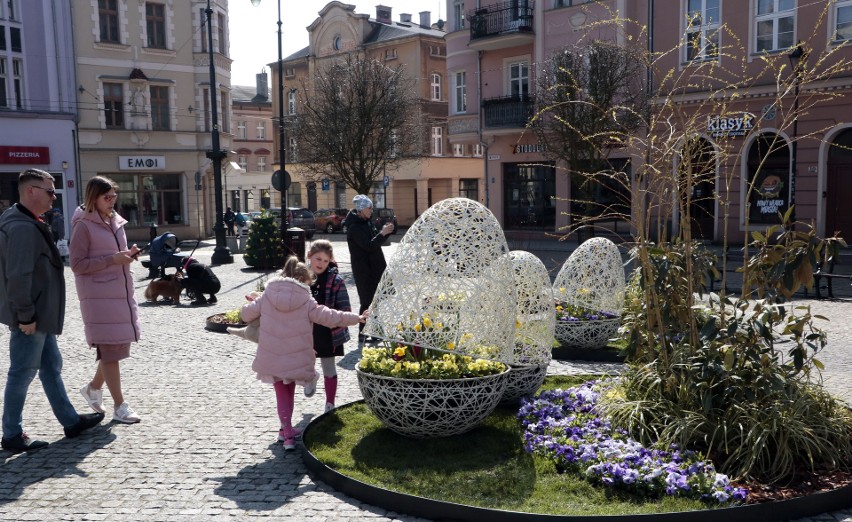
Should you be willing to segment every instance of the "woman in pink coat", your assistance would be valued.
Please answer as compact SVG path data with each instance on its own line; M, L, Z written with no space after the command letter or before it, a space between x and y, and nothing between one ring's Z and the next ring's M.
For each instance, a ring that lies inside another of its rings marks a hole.
M316 357L313 347L313 322L332 328L353 325L366 320L366 315L338 311L317 304L309 291L313 275L309 268L294 257L289 257L280 277L270 280L261 295L242 307L241 315L243 321L250 322L260 318L259 337L257 352L252 367L261 381L273 383L276 394L278 415L281 423L279 438L287 450L295 449L295 440L300 432L292 427L292 416L296 383L304 387L305 396L310 397L315 392L318 375L315 369Z
M122 392L119 361L130 356L130 343L140 340L140 325L130 265L140 253L135 244L128 249L124 226L128 222L113 210L117 195L115 181L97 175L87 183L84 205L77 209L72 219L72 230L70 244L70 260L82 313L86 338L89 345L95 347L98 366L92 380L80 390L92 409L104 413L102 387L106 383L114 402L114 420L130 424L139 422L140 418L124 399Z

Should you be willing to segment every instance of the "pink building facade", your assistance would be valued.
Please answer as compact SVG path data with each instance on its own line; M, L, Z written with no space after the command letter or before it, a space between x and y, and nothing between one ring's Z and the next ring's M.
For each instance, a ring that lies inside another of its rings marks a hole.
M794 204L796 219L814 223L820 235L831 235L836 229L852 237L852 207L843 204L852 194L852 112L848 104L852 78L848 66L828 78L806 72L794 78L795 66L808 71L827 66L818 58L830 52L830 63L844 63L852 57L845 45L852 36L852 1L805 2L798 0L519 0L490 3L480 0L447 0L447 65L450 95L449 143L479 144L483 148L487 204L506 229L528 229L559 233L567 231L572 211L571 184L564 165L550 161L527 124L536 111L535 86L543 65L554 51L582 40L605 40L644 46L656 59L646 72L652 93L675 92L679 95L653 99L658 110L672 110L692 122L681 127L675 118L670 134L700 140L716 171L696 189L689 226L695 239L745 241L749 232L779 221L777 215ZM649 205L635 197L641 187L633 185L632 224L650 215L659 215L677 230L683 209L664 201ZM646 166L646 150L613 148L609 159L634 177ZM678 153L656 165L666 176L679 170ZM710 68L730 74L693 82ZM728 122L746 122L741 132L724 129ZM796 59L798 42L805 57ZM792 78L801 79L794 90Z

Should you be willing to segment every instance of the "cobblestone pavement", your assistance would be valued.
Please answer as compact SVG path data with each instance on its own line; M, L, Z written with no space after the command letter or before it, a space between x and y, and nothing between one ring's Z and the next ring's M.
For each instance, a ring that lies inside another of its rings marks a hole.
M238 307L244 302L243 294L253 290L264 274L247 269L240 255L235 255L235 263L213 268L222 282L218 305L201 307L140 303L144 339L133 347L133 357L122 363L123 386L126 399L143 418L141 424L127 425L106 421L75 440L65 440L37 381L32 385L25 409L25 429L34 437L50 441L51 446L34 454L14 456L0 451L0 520L166 520L170 522L286 516L295 521L414 521L418 519L361 503L309 478L299 452L286 452L275 442L278 428L273 389L256 380L251 368L255 345L235 337L204 330L206 316ZM63 375L71 399L81 413L88 409L77 390L92 377L95 368L94 353L85 343L72 274L66 267L68 298L65 332L59 340L65 363ZM849 303L807 301L830 318L831 344L825 354L826 384L832 392L852 402L852 354L849 350L852 327L846 319ZM361 398L353 369L359 355L356 347L350 342L346 356L338 360L340 404ZM294 420L303 426L323 410L324 398L321 388L310 400L297 392ZM618 365L553 361L551 373L615 372ZM357 299L344 237L331 236L353 302ZM852 509L815 517L813 521L852 521ZM147 271L136 265L136 289L141 302ZM541 252L552 266L560 265L567 252ZM193 256L209 264L213 249L203 245ZM8 329L0 329L0 351L8 346ZM0 375L6 376L8 357L0 356ZM385 251L389 259L399 237ZM105 404L112 404L105 390Z

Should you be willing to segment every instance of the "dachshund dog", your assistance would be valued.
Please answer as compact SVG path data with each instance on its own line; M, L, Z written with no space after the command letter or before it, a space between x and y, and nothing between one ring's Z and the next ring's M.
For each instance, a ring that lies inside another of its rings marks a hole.
M166 275L161 278L153 280L150 282L144 293L144 297L149 301L156 302L159 296L171 299L172 304L180 304L180 298L183 288L181 284L183 278L182 273L178 272L173 275Z

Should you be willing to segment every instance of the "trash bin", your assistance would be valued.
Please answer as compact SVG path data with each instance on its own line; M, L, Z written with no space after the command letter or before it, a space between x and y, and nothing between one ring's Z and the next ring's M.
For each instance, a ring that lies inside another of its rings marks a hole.
M235 236L226 236L226 244L229 249L232 253L240 253L241 251L239 247L238 241Z
M289 249L301 262L305 262L306 244L306 234L303 229L296 227L292 227L286 230L287 244L289 245Z

